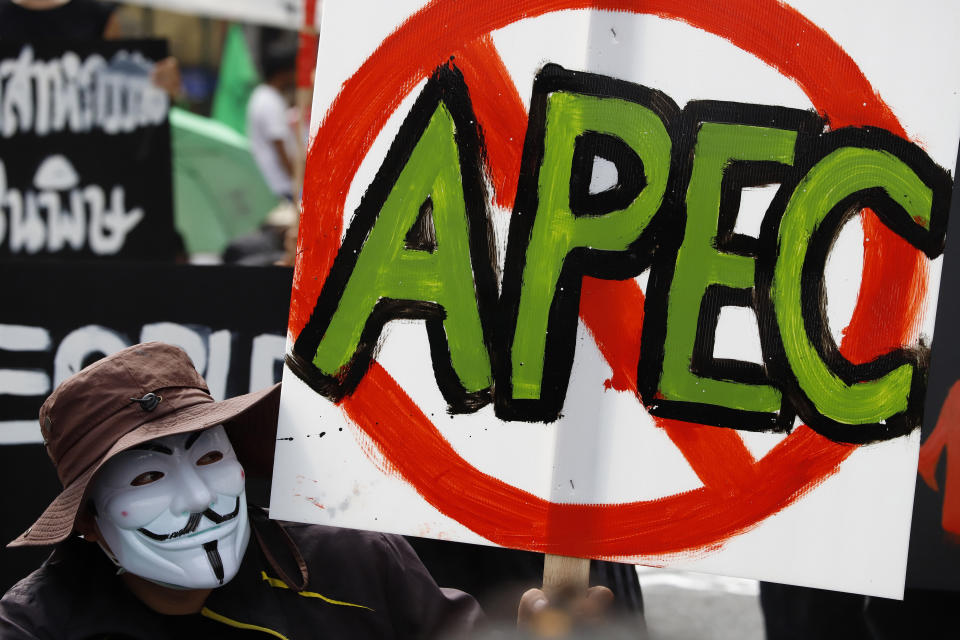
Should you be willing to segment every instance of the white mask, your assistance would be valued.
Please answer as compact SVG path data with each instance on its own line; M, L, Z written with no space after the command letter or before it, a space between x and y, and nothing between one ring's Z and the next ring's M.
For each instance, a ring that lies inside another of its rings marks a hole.
M236 575L249 539L244 474L223 427L219 425L204 431L163 437L117 455L104 464L93 480L91 494L96 510L96 521L111 558L126 571L166 586L188 589L214 588L226 583Z

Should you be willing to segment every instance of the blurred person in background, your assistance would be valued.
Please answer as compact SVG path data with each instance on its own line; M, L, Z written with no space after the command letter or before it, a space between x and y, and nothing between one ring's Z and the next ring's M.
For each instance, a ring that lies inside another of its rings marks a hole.
M261 63L265 80L254 89L247 104L246 129L252 155L267 184L280 201L260 227L252 232L233 239L222 254L223 261L228 264L255 265L278 264L291 267L293 261L299 215L295 197L297 189L294 183L297 150L296 129L297 118L292 106L296 82L296 47L292 42L276 40L266 45Z
M271 210L263 224L257 229L249 233L234 238L225 249L221 257L225 264L234 264L246 266L264 266L273 265L292 266L295 249L298 216L294 203L285 199Z
M291 109L296 80L296 49L286 43L277 41L268 46L264 52L262 62L264 81L253 90L247 108L247 132L253 156L267 183L278 197L292 201L295 195L293 181L295 163L294 159L297 147L294 128L291 123Z

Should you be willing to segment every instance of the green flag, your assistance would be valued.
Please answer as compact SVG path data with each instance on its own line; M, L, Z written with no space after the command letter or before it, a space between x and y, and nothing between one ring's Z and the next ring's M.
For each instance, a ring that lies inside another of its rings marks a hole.
M240 133L245 133L246 125L246 109L250 94L259 82L259 75L251 58L242 27L234 23L229 29L225 39L219 73L219 79L212 106L212 118L224 123Z

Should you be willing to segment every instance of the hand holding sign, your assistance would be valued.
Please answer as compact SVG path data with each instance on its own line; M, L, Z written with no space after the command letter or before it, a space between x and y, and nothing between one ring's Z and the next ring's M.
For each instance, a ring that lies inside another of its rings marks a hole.
M613 600L613 595L609 588L596 586L584 592L564 597L561 593L553 600L549 599L541 589L530 589L523 594L518 610L518 626L538 637L556 638L568 635L574 627L598 626L607 622L607 615Z

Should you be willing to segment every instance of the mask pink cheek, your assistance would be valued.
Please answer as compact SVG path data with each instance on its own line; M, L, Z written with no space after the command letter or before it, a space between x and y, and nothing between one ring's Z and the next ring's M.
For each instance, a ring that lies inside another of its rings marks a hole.
M208 470L204 475L204 479L207 484L216 494L232 496L238 496L245 490L245 475L242 467L237 461L225 461Z
M153 495L130 495L138 492L125 492L108 501L104 514L113 524L122 529L137 529L150 523L169 509L170 497L153 491Z

